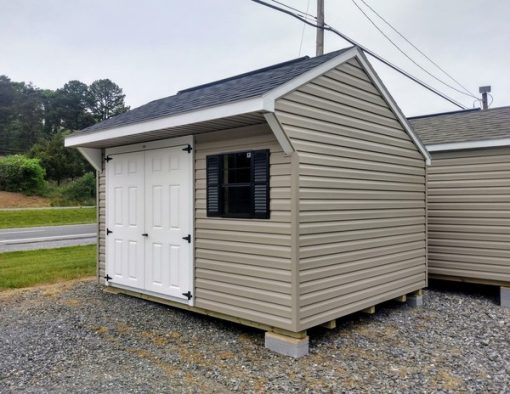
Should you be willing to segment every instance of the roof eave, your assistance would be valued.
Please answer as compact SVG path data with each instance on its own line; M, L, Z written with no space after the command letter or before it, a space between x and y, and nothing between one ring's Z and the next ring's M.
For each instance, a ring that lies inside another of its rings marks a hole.
M510 138L499 138L501 139L482 140L462 142L458 142L435 144L429 144L425 146L429 152L434 152L447 151L458 150L473 149L486 148L499 147L510 146Z
M109 128L91 132L77 132L72 134L65 139L65 147L78 147L108 139L108 140L133 135L148 133L157 130L165 129L224 118L243 114L271 112L274 110L274 103L272 107L262 96L259 96L248 99L205 108L176 115L158 118L116 127Z

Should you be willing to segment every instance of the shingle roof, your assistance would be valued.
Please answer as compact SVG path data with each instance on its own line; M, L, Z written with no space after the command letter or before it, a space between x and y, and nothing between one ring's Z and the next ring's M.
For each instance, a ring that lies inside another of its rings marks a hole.
M409 122L424 144L428 145L437 144L462 142L481 141L504 138L510 138L510 106L494 108L483 111L479 109L453 112L448 113L408 118Z
M124 113L84 129L80 132L91 132L125 125L162 117L169 116L204 108L259 96L287 82L313 68L352 48L345 48L321 56L310 58L306 56L221 80L183 90L172 96L153 101Z

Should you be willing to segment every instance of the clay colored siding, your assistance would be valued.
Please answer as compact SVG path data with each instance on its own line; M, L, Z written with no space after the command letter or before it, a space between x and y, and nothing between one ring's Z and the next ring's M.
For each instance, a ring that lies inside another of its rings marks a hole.
M195 306L282 328L292 328L291 265L291 180L291 159L285 156L269 128L265 125L241 130L226 131L197 135L195 141L195 174L196 178L195 209ZM206 155L235 152L257 149L270 149L270 219L240 219L207 217L206 208Z
M425 161L373 84L356 61L338 67L277 101L277 117L299 155L299 300L299 329L305 329L416 290L426 286L426 224Z
M106 213L106 181L104 168L105 166L104 160L102 166L103 171L97 173L98 182L97 199L98 221L97 246L97 255L98 261L97 268L98 280L100 284L105 284L105 244Z
M510 284L510 147L433 153L433 165L429 168L428 181L429 207L429 270L431 277L436 277L485 283Z

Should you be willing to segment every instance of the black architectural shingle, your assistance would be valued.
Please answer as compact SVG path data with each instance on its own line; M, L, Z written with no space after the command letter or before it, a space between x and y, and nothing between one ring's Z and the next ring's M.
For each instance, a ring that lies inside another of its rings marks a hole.
M134 109L84 129L80 132L91 132L106 129L177 114L259 96L287 82L313 68L341 54L351 48L347 48L333 52L320 56L311 58L307 56L217 81L181 91L172 96L153 101Z
M428 145L433 144L454 143L461 142L480 141L504 138L510 138L510 106L505 107L493 108L483 111L478 109L472 110L458 111L447 113L408 118L410 123L422 142Z

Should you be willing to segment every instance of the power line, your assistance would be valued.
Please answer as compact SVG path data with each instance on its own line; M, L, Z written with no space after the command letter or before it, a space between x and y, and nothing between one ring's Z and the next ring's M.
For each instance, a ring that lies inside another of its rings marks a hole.
M305 13L302 11L294 7L288 5L284 3L277 0L271 0L271 1L289 9L290 10L297 12L301 15L306 17L310 17L314 19L318 19L315 16L308 14L308 9L307 7L307 12ZM310 1L308 2L308 6L309 8Z
M359 5L355 0L352 0L352 2L365 17L385 38L401 53L409 60L427 74L433 78L437 81L449 88L459 93L476 99L479 98L468 92L466 93L460 90L439 78L422 66L410 56L403 50L373 21L370 17Z
M302 47L304 39L304 36L306 24L304 22L303 25L299 50L298 57L302 56L301 55ZM311 0L308 0L307 5L306 14L304 15L308 16L309 14L309 9ZM274 1L276 0L272 0Z
M390 62L386 60L376 53L357 42L348 36L340 32L329 25L325 23L323 29L331 32L339 36L353 45L358 47L365 52L389 67L405 76L421 86L462 109L467 109L467 107L433 87L410 74L404 70ZM319 28L318 25L295 13L265 2L261 0L250 0L256 3L260 4L291 16L315 28Z
M417 51L428 60L441 71L459 86L472 96L476 96L462 84L457 80L436 62L421 50L413 43L408 39L389 22L364 0L359 0L366 6L397 34L403 39Z

